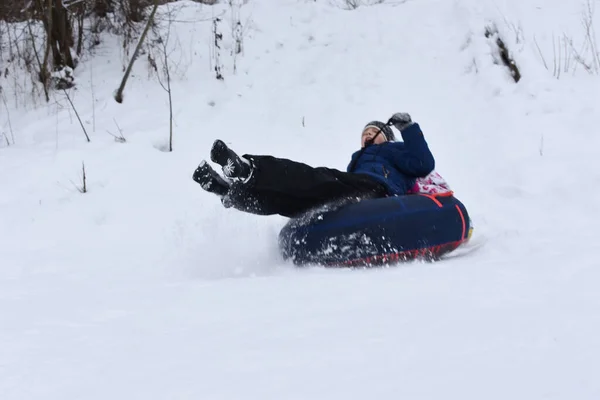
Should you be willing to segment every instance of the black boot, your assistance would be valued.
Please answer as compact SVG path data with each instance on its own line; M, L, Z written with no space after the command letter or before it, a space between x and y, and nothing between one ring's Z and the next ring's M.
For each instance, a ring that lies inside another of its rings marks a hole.
M247 160L238 156L235 152L228 148L224 142L220 140L216 140L213 144L210 154L212 161L222 166L223 170L223 173L227 178L245 182L248 181L252 174L252 164Z
M209 192L216 194L220 196L225 196L229 190L229 184L204 160L203 160L193 174L193 180L200 184L203 189Z

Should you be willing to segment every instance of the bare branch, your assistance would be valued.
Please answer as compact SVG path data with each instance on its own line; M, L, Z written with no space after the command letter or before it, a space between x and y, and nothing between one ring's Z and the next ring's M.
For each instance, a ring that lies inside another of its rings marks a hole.
M124 137L123 132L119 126L116 120L117 119L113 119L117 128L119 132L119 136L115 135L109 131L107 129L107 133L114 137L115 141L120 143L124 143L126 142L126 138Z
M82 180L81 193L87 193L87 179L85 165L83 161L82 164Z
M75 107L68 94L67 90L63 90L71 106L74 111L81 126L87 140L87 142L90 142L91 141L84 126L80 117Z
M7 114L7 118L13 146L15 143L14 134L11 121L9 108L7 102L6 98L3 91L1 89L0 92ZM4 135L8 144L8 138L5 133Z
M87 183L87 178L85 166L84 162L82 162L82 170L81 181L80 185L78 185L71 181L71 183L80 193L84 194L88 192Z

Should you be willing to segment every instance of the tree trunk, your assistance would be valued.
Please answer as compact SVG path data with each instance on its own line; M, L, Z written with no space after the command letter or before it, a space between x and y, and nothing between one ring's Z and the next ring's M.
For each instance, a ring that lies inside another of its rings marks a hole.
M58 54L54 54L59 57L54 59L54 66L68 66L72 68L75 68L74 62L71 53L71 48L74 43L72 28L71 23L68 16L68 12L64 6L61 0L56 0L53 9L53 19L55 28L53 32L54 36L53 42L57 45Z
M86 8L86 4L82 2L78 10L79 14L77 17L78 25L78 31L77 46L76 55L81 56L83 49L84 24L85 20Z
M46 101L50 101L48 90L49 92L50 73L48 67L50 52L52 49L52 37L51 33L53 28L52 13L51 14L52 0L47 0L47 7L44 7L44 3L43 0L38 0L38 6L39 10L44 17L42 18L46 33L46 47L44 53L44 58L42 63L40 66L40 79L44 87L46 97Z
M140 38L123 78L115 96L115 100L119 103L123 103L123 94L125 87L127 81L132 69L134 63L136 59L151 25L153 21L155 15L159 4L159 0L155 0L153 9L148 19L147 23L143 32Z
M74 61L71 52L71 48L74 44L73 31L69 18L68 12L64 6L62 0L38 0L37 5L41 15L47 37L47 48L44 62L44 66L48 65L50 53L52 51L52 69L57 67L68 66L75 69Z
M112 2L112 0L95 0L94 3L93 8L93 12L99 17L106 17L107 13L111 11L113 7Z

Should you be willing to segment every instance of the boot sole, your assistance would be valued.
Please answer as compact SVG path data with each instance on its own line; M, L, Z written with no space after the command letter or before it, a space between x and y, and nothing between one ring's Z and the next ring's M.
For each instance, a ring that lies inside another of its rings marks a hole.
M211 161L215 162L223 167L227 165L228 157L228 147L222 140L216 139L211 148L210 155Z

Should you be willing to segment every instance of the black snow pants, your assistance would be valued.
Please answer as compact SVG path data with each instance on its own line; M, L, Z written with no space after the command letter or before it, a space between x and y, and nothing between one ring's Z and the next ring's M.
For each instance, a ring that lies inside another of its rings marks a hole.
M232 185L227 195L223 197L223 204L228 207L233 207L239 210L260 215L268 215L277 214L288 217L295 217L313 208L346 198L369 198L384 197L388 194L386 187L368 175L344 172L334 169L319 167L315 168L302 163L270 156L244 155L245 158L250 160L255 168L249 181L245 183L238 182Z

